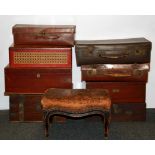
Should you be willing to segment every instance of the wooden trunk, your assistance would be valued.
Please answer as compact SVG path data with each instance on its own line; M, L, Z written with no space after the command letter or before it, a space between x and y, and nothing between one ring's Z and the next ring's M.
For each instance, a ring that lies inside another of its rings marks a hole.
M112 109L112 121L142 121L146 120L146 104L144 103L116 103L118 104L113 104Z
M66 69L58 68L12 68L8 66L5 69L5 93L8 94L17 93L21 94L22 93L33 94L40 93L44 93L45 90L49 88L72 88L72 69L70 68L64 68Z
M10 98L10 121L42 121L43 117L42 118L42 113L40 101L41 99L41 95L12 95L8 98Z
M109 92L109 93L111 97L112 103L145 103L145 98L146 84L142 82L86 82L86 88L90 89L94 89L99 88L104 89Z
M112 103L112 120L115 121L144 121L146 118L146 108L145 99L146 83L142 82L86 82L86 88L91 89L104 89L109 92L111 97Z
M15 95L10 95L9 98L10 109L9 116L9 120L13 122L30 122L43 121L43 115L41 107L41 102L40 104L41 98L43 94L37 95L39 94L13 94ZM65 120L65 118L64 117L56 116L54 117L54 121L60 122L64 122Z

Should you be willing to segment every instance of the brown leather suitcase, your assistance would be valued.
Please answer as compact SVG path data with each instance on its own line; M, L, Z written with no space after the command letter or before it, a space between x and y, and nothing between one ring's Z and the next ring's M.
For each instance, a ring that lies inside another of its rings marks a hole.
M145 103L145 99L146 83L144 82L86 82L86 88L89 89L94 89L98 88L104 89L109 92L109 93L111 97L112 103Z
M72 69L70 68L38 68L30 68L32 67L26 68L12 68L8 66L6 67L5 68L5 92L6 94L19 93L19 94L26 93L44 93L45 90L49 88L72 88Z
M76 41L75 49L76 55L77 64L78 66L82 65L97 64L123 64L142 63L149 63L150 61L151 46L151 42L144 38L134 38L132 39L126 39L106 40L100 40L96 41L92 40L82 40Z
M73 25L30 25L18 24L14 26L12 32L13 30L14 41L15 45L30 45L34 44L45 45L64 46L74 46L74 42L75 26Z
M66 47L62 48L54 47L53 48L46 46L16 46L12 45L9 49L9 57L10 67L56 67L67 68L71 68L72 66L72 48Z
M117 82L118 81L122 82L124 81L128 82L132 81L143 82L147 82L149 69L150 68L150 64L146 63L148 64L105 64L87 65L82 65L81 67L81 71L82 81L102 81L103 82L110 81L108 82L113 81Z

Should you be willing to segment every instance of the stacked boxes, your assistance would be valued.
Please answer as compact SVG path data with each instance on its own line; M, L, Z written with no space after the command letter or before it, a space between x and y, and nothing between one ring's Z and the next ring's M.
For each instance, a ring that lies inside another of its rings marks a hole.
M146 116L146 104L145 100L146 90L146 85L148 78L148 73L150 69L151 42L143 38L135 38L131 39L125 39L97 41L90 40L84 41L77 41L75 51L76 49L76 55L77 63L81 68L81 76L82 81L86 81L86 88L93 89L99 88L104 89L109 92L111 97L113 106L112 107L112 120L120 121L124 121L145 120Z
M9 49L9 65L5 67L5 94L10 96L10 121L42 121L42 114L40 104L40 99L45 90L49 88L72 88L72 46L74 46L74 42L75 26L69 25L54 25L50 26L38 25L15 25L13 28L13 32L14 42Z

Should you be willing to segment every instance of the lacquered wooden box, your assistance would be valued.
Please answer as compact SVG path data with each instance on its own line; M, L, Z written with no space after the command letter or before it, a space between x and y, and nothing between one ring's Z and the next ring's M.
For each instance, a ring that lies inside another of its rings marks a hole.
M45 67L70 68L72 67L72 48L66 47L61 48L59 47L41 46L16 46L12 45L9 49L9 61L10 67Z
M44 93L45 90L49 88L72 88L72 69L70 68L29 68L13 68L8 66L6 67L5 68L5 92L6 94L17 93Z
M86 88L91 89L102 89L106 90L110 94L112 102L112 120L115 121L144 121L146 118L146 106L145 99L146 87L146 83L144 82L86 82Z

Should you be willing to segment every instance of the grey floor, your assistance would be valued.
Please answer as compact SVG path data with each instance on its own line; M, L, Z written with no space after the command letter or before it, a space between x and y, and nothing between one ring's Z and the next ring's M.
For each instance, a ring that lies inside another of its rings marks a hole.
M103 130L103 126L102 122L98 121L99 122L91 121L87 121L84 119L76 120L70 120L70 119L65 123L53 123L49 131L50 135L47 139L44 135L43 125L41 122L37 123L13 123L9 122L8 117L8 111L0 111L0 139L3 140L46 140L44 139L50 140L54 139L55 140L100 140L104 139ZM154 109L151 109L147 110L147 120L144 122L112 122L110 127L110 131L109 140L154 140L155 138L155 111Z

